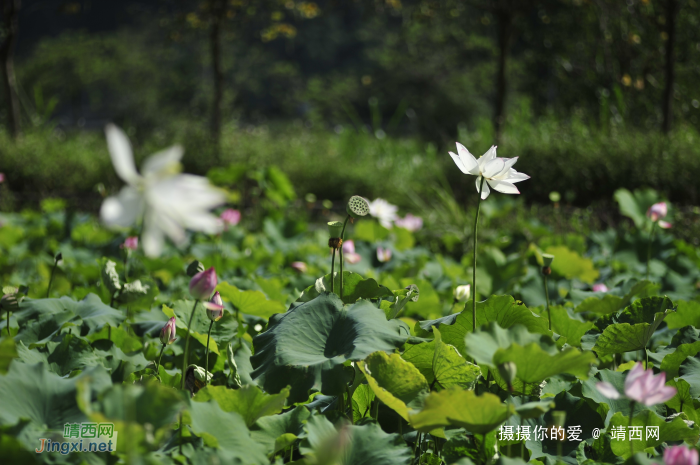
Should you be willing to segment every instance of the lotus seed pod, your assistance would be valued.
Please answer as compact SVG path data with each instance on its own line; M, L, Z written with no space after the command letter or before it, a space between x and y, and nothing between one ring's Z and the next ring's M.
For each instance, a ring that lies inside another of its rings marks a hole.
M500 375L506 383L510 391L514 390L513 389L513 383L516 377L517 368L514 362L506 362L498 366L498 371Z
M340 238L342 231L343 223L339 221L335 221L331 222L328 222L329 237L332 238Z
M201 272L205 270L205 268L203 264L197 260L195 260L189 264L187 268L187 276L192 277Z
M369 202L365 198L358 196L353 196L349 199L346 210L349 216L356 218L363 217L369 214Z
M551 267L551 265L555 257L553 256L555 255L547 254L542 254L543 263L543 267Z

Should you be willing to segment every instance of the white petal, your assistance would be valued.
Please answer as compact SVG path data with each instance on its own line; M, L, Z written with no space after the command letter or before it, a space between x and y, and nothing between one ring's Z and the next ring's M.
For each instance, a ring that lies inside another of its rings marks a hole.
M124 187L117 196L108 197L101 206L100 215L104 223L109 226L127 227L132 225L142 213L144 207L143 200L136 189L129 187Z
M488 179L502 171L504 166L504 162L502 158L497 158L487 162L481 169L482 175Z
M115 170L118 176L124 181L129 184L134 184L140 177L137 171L134 163L132 149L129 141L125 133L116 126L112 124L108 124L105 129L106 136L111 159Z
M621 397L619 392L611 383L607 382L598 382L596 385L597 390L606 397L610 399L617 399Z
M491 178L495 179L503 179L507 178L511 168L517 161L518 157L512 158L501 158L504 162L504 168L498 173Z
M523 173L517 171L511 168L508 173L508 176L504 177L503 180L505 180L511 183L515 183L530 179L530 176L527 175Z
M481 193L481 197L483 201L484 200L488 197L490 193L490 189L488 183L484 181L483 185L483 189ZM477 192L479 192L482 177L481 176L476 179L476 184Z
M478 169L479 165L475 157L470 153L467 148L458 142L456 144L458 150L459 156L464 166L468 173L474 175L478 175L479 171Z
M516 186L511 183L505 181L493 180L489 180L487 181L493 189L499 192L506 194L518 194L520 193Z
M142 235L142 242L145 255L151 257L158 257L161 253L164 240L164 235L163 230L159 228L157 224L158 220L157 215L147 215L144 222L144 229Z
M492 146L485 154L480 157L478 161L480 166L483 168L484 165L488 162L496 158L496 146Z
M469 170L465 168L464 164L458 155L453 153L454 152L449 152L449 154L452 158L459 169L465 174L469 174Z
M180 170L180 161L184 153L184 149L180 145L175 145L152 155L146 160L142 166L142 172L143 176L177 174Z

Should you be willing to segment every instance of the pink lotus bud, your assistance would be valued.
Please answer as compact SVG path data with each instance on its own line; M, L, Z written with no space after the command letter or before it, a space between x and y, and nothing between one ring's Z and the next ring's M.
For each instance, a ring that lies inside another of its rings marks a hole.
M390 249L386 248L378 247L377 250L377 258L381 263L388 262L392 257L392 252Z
M648 210L646 215L654 222L658 221L658 220L667 216L667 206L666 202L660 202L651 206Z
M239 223L241 218L241 214L239 210L231 209L230 208L223 211L220 215L220 219L223 221L225 230L230 226L234 226Z
M119 247L124 248L131 250L136 250L138 247L138 237L136 236L130 236L125 239L124 243Z
M690 449L684 446L678 445L680 446L672 446L665 449L663 454L665 465L698 465L699 460L698 451L695 449Z
M5 180L5 174L0 172L0 183L4 182Z
M593 292L608 292L609 289L607 287L604 283L595 283L592 288Z
M361 256L355 252L354 240L348 240L343 242L342 248L344 256L345 261L350 264L355 264L361 261Z
M396 219L393 223L397 226L406 229L409 231L413 232L417 231L421 229L423 225L423 221L421 217L415 216L409 213L403 218Z
M668 222L661 220L659 220L658 223L659 227L663 228L664 229L668 229L672 227L672 224Z
M208 300L215 289L217 284L217 276L214 267L212 267L204 271L198 273L193 276L190 282L189 287L190 294L196 299L201 300Z
M217 321L223 317L224 312L224 308L222 298L217 290L212 297L209 302L205 302L203 305L205 306L207 317L212 321Z
M173 343L176 339L176 318L172 316L164 326L161 331L160 336L160 340L162 344L168 345Z
M301 273L306 273L308 268L305 262L298 261L290 263L292 264L289 265L296 270Z

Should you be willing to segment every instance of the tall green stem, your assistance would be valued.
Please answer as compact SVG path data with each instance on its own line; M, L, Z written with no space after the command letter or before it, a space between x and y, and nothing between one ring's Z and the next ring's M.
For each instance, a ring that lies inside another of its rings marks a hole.
M54 265L52 268L51 275L50 273L50 278L47 290L46 298L49 298L50 291L54 275L56 269L58 264L58 260L55 260Z
M7 325L8 337L10 334L10 312L11 311L7 310Z
M207 343L206 347L205 366L205 376L206 384L209 384L209 372L208 368L209 356L209 343L211 335L212 328L215 321L211 321L210 323L210 327L208 331Z
M343 269L344 261L343 256L342 245L338 250L339 251L340 269L340 297L342 300L343 294ZM344 234L347 224L351 217L348 215L345 220L343 226L341 233L341 245L344 238Z
M549 322L549 329L551 332L552 328L552 322L551 318L550 301L548 291L548 279L546 274L543 274L544 289L546 300L546 308L548 316Z
M477 325L476 324L476 297L477 293L476 280L477 252L477 234L481 200L482 200L481 192L483 191L483 187L485 179L482 177L478 194L479 195L474 226L473 239L473 280L472 284L473 300L473 332L476 332Z
M633 399L630 403L629 426L632 426L633 417L634 413L635 402ZM633 441L629 440L630 446L630 456L631 458L634 453L633 444ZM629 427L628 430L629 432Z
M188 365L188 353L189 347L190 331L191 325L196 308L199 300L195 300L188 323L187 328L187 332L185 340L185 350L183 356L183 363L181 385L181 389L184 390L185 388L185 382L186 372Z
M335 262L336 248L332 248L332 256L331 275L331 291L333 294L334 290L334 283L335 279L334 274L334 268Z
M647 253L646 268L646 278L648 281L649 277L649 267L651 256L652 246L654 233L656 228L656 222L653 222L651 228L649 240Z
M162 344L162 347L159 355L158 360L156 364L156 376L159 377L159 369L163 353L166 346L166 344Z

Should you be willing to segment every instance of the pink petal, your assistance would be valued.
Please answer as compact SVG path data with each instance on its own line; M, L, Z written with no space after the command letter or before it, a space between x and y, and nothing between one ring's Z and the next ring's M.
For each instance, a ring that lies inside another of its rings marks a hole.
M606 397L610 399L616 399L620 398L620 393L611 383L607 382L598 382L596 385L597 390Z

